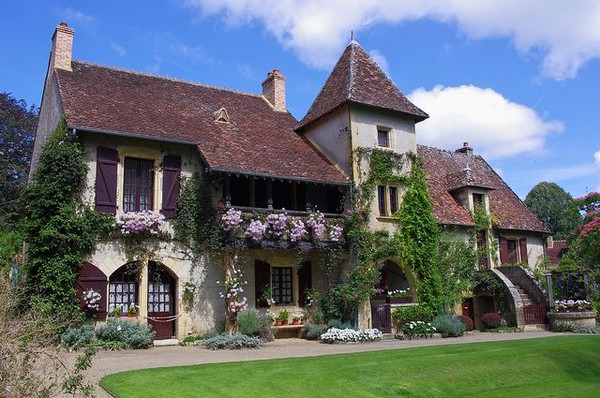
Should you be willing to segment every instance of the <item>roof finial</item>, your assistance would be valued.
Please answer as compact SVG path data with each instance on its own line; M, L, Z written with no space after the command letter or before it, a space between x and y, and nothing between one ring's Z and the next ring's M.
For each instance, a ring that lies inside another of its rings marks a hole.
M355 40L355 38L354 32L352 29L351 32L351 43L357 42Z

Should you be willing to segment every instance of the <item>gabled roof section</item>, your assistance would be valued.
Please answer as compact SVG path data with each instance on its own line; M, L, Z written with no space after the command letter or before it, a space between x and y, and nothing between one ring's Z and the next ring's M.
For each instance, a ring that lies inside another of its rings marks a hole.
M292 131L297 122L289 112L275 112L260 95L248 94L220 88L79 62L72 62L72 72L56 70L59 92L68 125L79 130L84 130L197 145L202 157L212 170L336 184L347 184L348 178L301 136ZM227 109L228 123L215 123L215 118L221 109Z
M469 167L472 183L463 186L489 189L488 196L492 220L497 229L541 232L545 233L549 232L538 219L524 204L510 188L481 156L448 151L420 145L417 148L417 154L426 173L430 196L433 203L434 213L438 222L448 225L474 226L475 224L466 208L456 201L450 193L451 188L448 183L448 175L459 174Z
M347 102L351 102L383 109L404 113L411 117L418 122L430 117L406 98L389 78L354 39L347 47L338 61L318 95L305 116L295 129L301 130L308 125Z

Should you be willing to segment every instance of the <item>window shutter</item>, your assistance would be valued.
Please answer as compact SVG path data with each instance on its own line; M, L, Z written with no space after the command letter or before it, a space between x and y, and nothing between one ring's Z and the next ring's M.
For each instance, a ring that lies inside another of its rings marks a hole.
M298 269L298 276L299 296L299 300L298 305L302 307L306 304L306 290L312 288L312 269L311 262L307 261L302 263Z
M501 264L509 262L509 258L508 245L507 239L504 237L500 236L499 239L500 259Z
M96 211L113 214L116 213L117 172L118 154L116 150L109 148L99 146L97 149L97 163L96 184L95 207Z
M266 301L261 299L261 296L264 288L270 286L271 282L271 274L270 265L267 263L256 259L255 264L255 299L257 308L263 307L267 307Z
M82 297L84 291L91 289L98 291L100 293L101 297L98 310L94 311L97 315L98 319L103 319L106 315L107 310L106 306L108 299L107 294L108 278L102 271L92 264L88 262L84 262L80 267L76 283L76 292L81 304L82 308L85 308L85 303Z
M179 197L180 187L179 183L181 170L181 156L168 155L163 158L163 180L162 213L167 218L175 217L177 202Z
M528 263L527 243L527 239L525 238L521 238L519 241L520 254L520 258L521 262Z

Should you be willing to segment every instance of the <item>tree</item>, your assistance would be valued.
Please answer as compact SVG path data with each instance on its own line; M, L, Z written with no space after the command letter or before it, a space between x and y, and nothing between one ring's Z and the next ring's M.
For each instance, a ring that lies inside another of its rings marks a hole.
M554 183L546 182L541 182L534 187L527 195L524 202L527 207L539 218L546 227L552 231L555 239L560 240L565 240L574 232L581 222L581 218L579 212L570 204L573 197L558 185Z
M571 206L577 210L584 213L582 226L578 230L578 234L570 243L571 249L569 253L569 257L573 258L582 266L595 270L600 269L600 193L593 192L585 196L574 200Z
M0 92L0 228L8 231L16 222L17 207L16 201L26 183L38 118L38 109L34 106L28 107L25 101L15 99L10 93Z

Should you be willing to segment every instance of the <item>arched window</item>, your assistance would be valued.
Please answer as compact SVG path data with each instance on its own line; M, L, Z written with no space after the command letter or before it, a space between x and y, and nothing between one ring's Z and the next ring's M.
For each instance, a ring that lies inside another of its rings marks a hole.
M139 302L139 296L138 279L140 263L136 261L125 264L113 273L109 279L109 293L108 312L110 313L116 308L121 307L121 314L126 314L130 306L135 305Z

